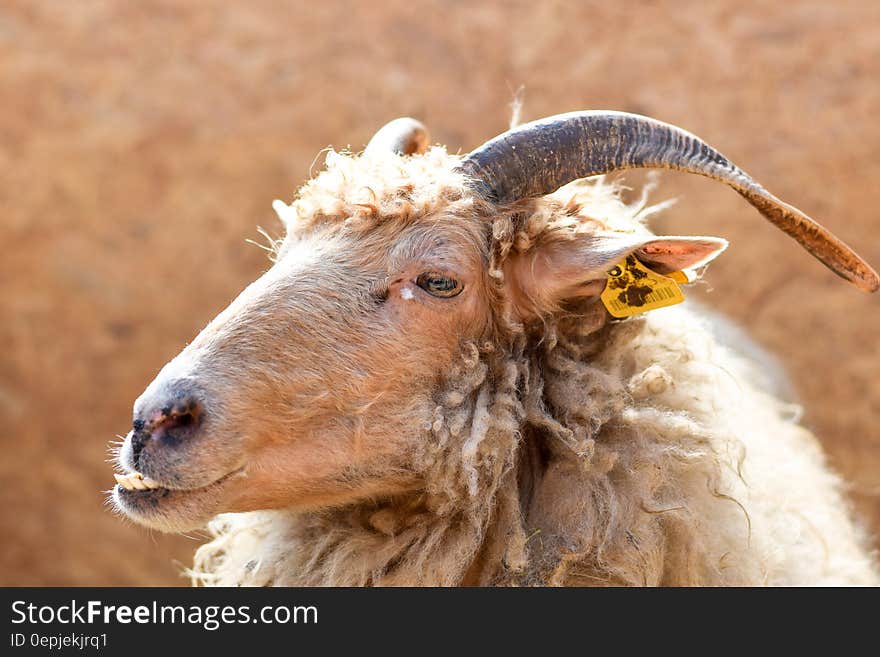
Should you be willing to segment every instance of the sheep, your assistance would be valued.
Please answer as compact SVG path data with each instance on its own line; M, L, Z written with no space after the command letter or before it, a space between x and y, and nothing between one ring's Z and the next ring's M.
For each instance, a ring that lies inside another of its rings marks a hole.
M833 270L866 292L878 289L878 275L843 243L797 209L777 199L698 137L646 116L591 110L548 118L510 130L463 157L430 143L422 124L402 118L380 130L362 154L329 151L325 169L304 185L291 205L275 201L287 235L272 245L273 264L163 369L135 403L133 425L120 450L113 499L118 511L148 527L176 533L207 525L213 540L197 549L191 574L196 585L704 585L877 584L876 562L815 437L798 423L798 408L778 394L785 385L742 339L726 345L710 313L689 303L644 311L652 295L618 296L630 316L616 317L602 298L624 270L675 290L697 278L728 243L710 236L655 236L645 223L665 205L627 204L602 174L631 167L677 168L723 181Z

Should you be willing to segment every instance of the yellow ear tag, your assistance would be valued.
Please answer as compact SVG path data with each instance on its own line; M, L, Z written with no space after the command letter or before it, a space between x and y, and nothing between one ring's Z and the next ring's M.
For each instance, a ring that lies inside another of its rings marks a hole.
M678 284L688 282L690 278L683 272L673 272L668 275L661 275L651 270L631 255L609 270L606 286L600 297L603 303L611 315L616 318L623 318L683 302L685 298Z

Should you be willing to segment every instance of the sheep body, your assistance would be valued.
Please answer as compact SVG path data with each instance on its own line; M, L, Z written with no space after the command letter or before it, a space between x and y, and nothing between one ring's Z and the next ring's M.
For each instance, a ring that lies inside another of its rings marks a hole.
M817 439L797 423L799 408L772 395L780 378L719 341L709 316L688 303L615 324L595 305L580 309L576 318L548 318L538 340L519 327L509 343L465 343L433 406L413 407L413 431L423 436L408 461L427 483L424 491L330 509L223 514L210 524L213 540L198 550L192 575L197 583L228 585L455 585L459 584L670 585L783 585L876 584L879 578L865 537L851 517L838 477L829 469ZM436 147L425 156L382 162L334 154L326 172L307 185L292 210L314 221L366 212L407 221L465 198L453 174L431 177L439 183L423 192L413 182L432 170L449 172L455 159ZM646 208L624 206L612 185L599 181L570 186L543 200L535 200L524 223L511 215L498 221L489 270L498 274L505 253L537 238L564 216L642 232ZM401 188L416 196L410 205L401 204Z

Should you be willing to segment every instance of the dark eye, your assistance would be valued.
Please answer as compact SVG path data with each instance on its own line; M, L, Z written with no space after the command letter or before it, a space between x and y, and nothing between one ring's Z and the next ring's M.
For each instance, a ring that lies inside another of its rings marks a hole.
M438 273L431 272L427 272L419 275L416 280L416 284L424 290L435 297L448 298L456 296L462 291L463 287L459 282L452 278Z

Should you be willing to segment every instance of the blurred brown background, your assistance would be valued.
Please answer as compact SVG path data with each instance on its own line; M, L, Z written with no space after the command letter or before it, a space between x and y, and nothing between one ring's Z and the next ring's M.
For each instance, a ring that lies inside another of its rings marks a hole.
M506 128L513 91L526 85L525 120L580 108L611 108L646 113L685 127L709 140L778 194L826 223L873 263L880 266L880 6L879 2L501 2L479 6L464 2L196 2L4 1L0 7L0 454L0 584L185 584L178 574L198 543L196 538L161 536L118 520L102 504L112 480L105 452L107 441L129 429L131 403L167 360L268 264L262 252L244 242L261 225L277 233L271 199L291 199L322 147L360 147L383 121L406 113L426 120L436 140L455 150L470 148ZM709 271L710 288L696 293L737 320L785 361L804 403L807 418L850 483L858 511L880 532L880 385L877 381L880 301L848 287L770 226L730 190L700 178L666 173L656 198L681 196L679 204L654 226L660 232L722 235L733 247Z

